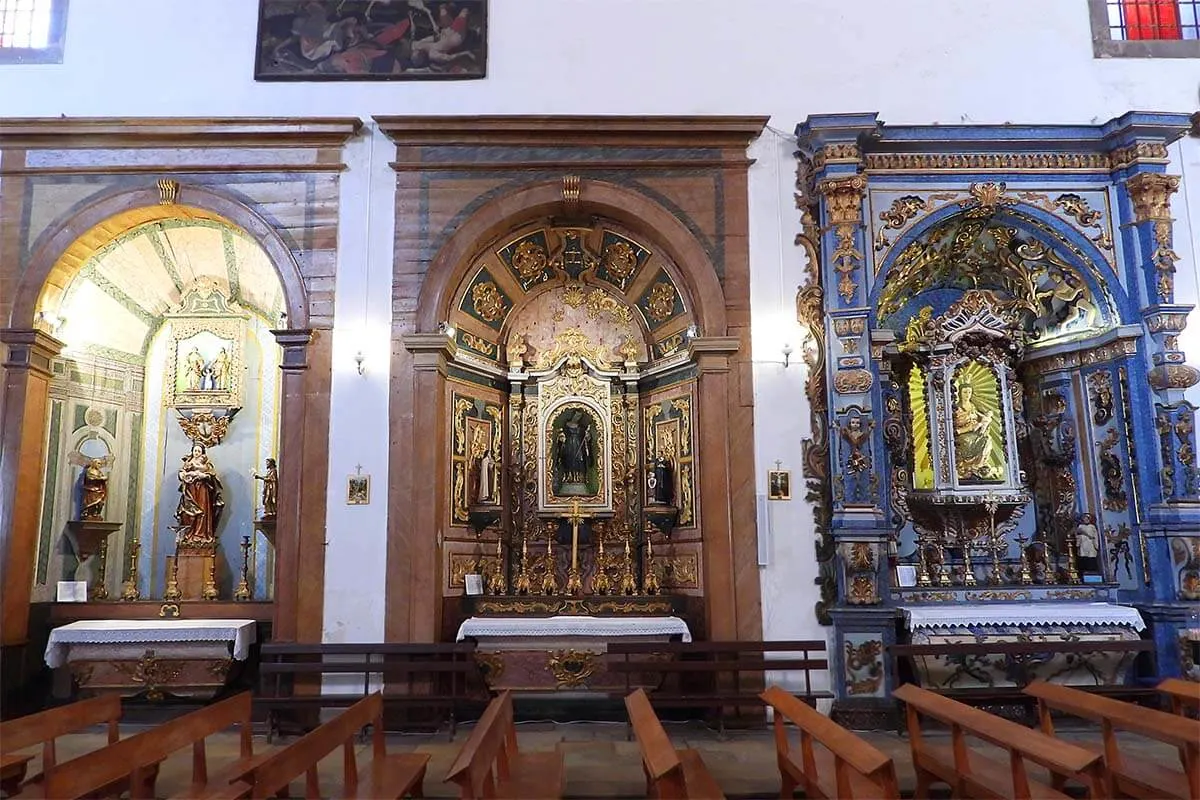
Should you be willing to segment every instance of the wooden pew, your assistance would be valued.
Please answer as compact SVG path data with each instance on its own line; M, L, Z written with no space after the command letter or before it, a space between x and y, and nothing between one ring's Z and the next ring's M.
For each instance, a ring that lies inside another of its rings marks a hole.
M527 800L562 797L565 776L562 753L556 748L553 752L523 753L518 750L511 692L505 691L491 701L445 776L445 782L458 784L461 798L510 798L514 800Z
M130 800L155 797L153 775L157 772L158 764L177 751L190 745L192 749L192 783L187 792L187 797L224 797L230 790L230 782L269 754L253 755L251 736L251 695L247 692L202 709L192 712L68 762L48 774L45 783L45 796L56 798L77 798L90 795L123 778L130 778ZM205 747L205 738L238 724L240 732L239 759L216 776L210 778Z
M1101 726L1102 741L1096 750L1103 753L1106 764L1109 789L1113 795L1146 798L1180 798L1200 800L1200 721L1097 696L1066 686L1037 681L1024 690L1038 700L1042 731L1053 734L1052 709L1096 722ZM1143 759L1123 759L1115 731L1125 731L1162 742L1178 748L1183 772Z
M252 785L251 798L266 798L277 793L284 797L291 781L303 775L305 779L305 798L322 798L317 763L341 747L343 754L342 798L370 798L374 800L397 800L406 796L422 797L424 776L430 755L422 753L387 753L383 719L383 699L381 693L372 693L328 722L323 724L244 773L241 780ZM356 761L355 750L359 733L367 725L372 726L372 760L359 771Z
M1091 798L1106 797L1102 756L1098 754L907 683L895 690L892 695L905 703L913 764L917 779L914 797L928 797L931 782L948 783L954 797L975 798L1069 798L1063 791L1030 779L1025 762L1040 764L1058 777L1081 779ZM922 737L921 717L929 717L950 726L951 740L948 745L933 744ZM968 736L978 738L1007 751L1007 759L1001 761L970 750L966 740Z
M1157 690L1165 695L1170 699L1172 712L1183 715L1188 711L1200 711L1200 682L1182 680L1177 678L1168 678L1157 686Z
M874 747L781 688L772 686L760 696L774 711L774 731L778 764L781 775L781 798L792 798L797 787L802 788L806 798L836 799L875 798L882 800L900 800L894 762ZM790 722L800 730L800 760L791 752L785 722ZM814 739L824 748L817 750L813 745Z
M673 745L654 711L644 690L638 689L624 699L639 748L647 781L647 796L658 798L703 798L707 800L723 800L725 795L705 766L699 753L693 749L677 750Z
M38 792L45 775L57 767L56 738L96 725L107 724L108 744L116 743L119 738L118 722L122 713L120 698L116 695L105 695L8 721L0 724L0 787L11 796L17 793L24 780L28 763L35 755L15 752L41 744L42 772L28 780L21 789L23 796L32 796ZM106 788L115 794L126 787L116 785Z

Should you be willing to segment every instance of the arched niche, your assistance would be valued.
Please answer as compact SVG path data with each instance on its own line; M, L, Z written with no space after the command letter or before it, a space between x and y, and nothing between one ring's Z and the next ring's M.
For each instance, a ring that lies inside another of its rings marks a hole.
M61 214L34 242L26 268L17 280L12 304L5 312L9 325L0 335L9 350L2 436L5 451L0 461L0 527L5 575L4 614L6 640L25 631L41 512L39 503L13 503L14 496L42 497L48 451L44 439L51 418L47 393L54 363L64 344L53 336L78 275L112 243L152 225L195 225L227 230L247 247L261 252L264 266L277 286L278 304L265 316L266 309L257 309L267 347L283 346L270 360L277 365L280 426L305 418L308 396L300 389L308 366L307 348L314 334L308 329L309 297L295 256L278 233L256 210L238 200L207 187L182 186L165 178L155 184L101 193ZM324 494L324 473L282 469L276 535L276 634L285 639L295 635L297 590L294 582L300 526L299 499L302 492ZM303 444L294 437L283 437L278 456L280 464L299 457ZM124 576L129 566L123 558L107 568ZM240 570L241 553L227 553L231 569ZM155 330L146 330L146 345L154 338Z

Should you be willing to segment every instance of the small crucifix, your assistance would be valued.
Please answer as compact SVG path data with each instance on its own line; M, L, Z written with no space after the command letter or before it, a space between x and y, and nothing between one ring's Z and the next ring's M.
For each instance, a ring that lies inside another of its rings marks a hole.
M571 512L566 518L572 527L572 537L571 566L567 577L566 591L568 595L582 594L582 583L578 563L579 526L582 521L591 517L591 514L581 512L579 501L575 499L572 503Z

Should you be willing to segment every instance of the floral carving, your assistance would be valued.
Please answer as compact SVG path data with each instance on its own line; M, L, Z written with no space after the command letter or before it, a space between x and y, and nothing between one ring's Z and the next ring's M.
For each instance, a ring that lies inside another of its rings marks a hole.
M637 264L637 254L631 245L623 241L617 241L606 247L602 254L602 264L611 279L623 289L636 268Z
M647 308L650 315L653 320L660 323L670 318L674 312L676 297L676 291L673 285L665 281L660 281L652 288L647 300Z
M482 319L488 322L496 322L503 318L507 310L507 303L495 283L488 281L474 285L471 292L473 307L476 314Z
M519 244L513 253L512 264L517 271L518 275L523 283L529 282L541 275L548 265L549 261L548 256L544 248L535 242L527 240Z
M631 322L634 314L630 308L602 290L597 288L592 290L588 295L586 301L588 314L591 319L597 319L603 315L607 315L612 320L618 322Z

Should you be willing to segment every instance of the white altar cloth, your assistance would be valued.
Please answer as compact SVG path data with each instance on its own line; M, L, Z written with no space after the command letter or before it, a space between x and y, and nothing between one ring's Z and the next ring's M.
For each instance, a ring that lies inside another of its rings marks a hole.
M463 622L457 633L457 641L479 636L546 637L587 636L600 638L615 637L680 635L685 643L692 640L690 631L684 621L677 617L612 617L570 616L546 617L471 617Z
M227 642L233 645L233 659L246 661L250 646L255 641L256 625L255 620L241 619L220 619L198 620L95 620L75 622L52 630L45 653L45 661L51 668L63 666L67 661L71 645L122 644L147 644L197 642Z
M902 606L910 630L925 627L965 627L975 625L1048 625L1088 624L1128 626L1139 632L1147 626L1135 608L1108 603L1069 603L1043 602L1038 603L1005 603Z

